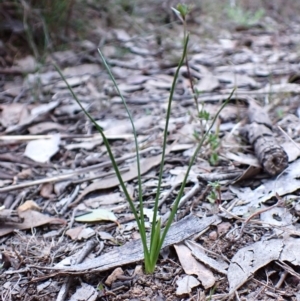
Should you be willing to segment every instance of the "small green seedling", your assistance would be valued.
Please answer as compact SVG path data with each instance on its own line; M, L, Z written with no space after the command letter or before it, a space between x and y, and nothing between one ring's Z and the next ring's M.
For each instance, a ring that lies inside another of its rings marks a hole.
M199 113L198 115L199 119L206 121L206 122L209 121L210 117L209 111L208 113L206 110L202 109Z
M219 157L218 153L218 149L220 145L220 140L218 134L219 131L215 132L217 133L211 133L208 135L207 144L209 145L210 149L210 155L209 162L212 164L210 165L215 165L218 163ZM201 121L204 121L204 125L205 123L206 125L210 118L210 114L202 108L203 109L199 112L198 116ZM193 135L197 141L200 141L200 136L198 132L196 131L194 131Z
M211 164L212 165L216 165L218 162L219 158L217 150L218 150L220 143L220 141L217 133L213 134L211 132L208 137L208 143L210 146L211 150L211 154L209 160L209 161Z
M212 188L210 194L208 195L208 199L211 203L215 203L219 205L220 205L222 201L221 194L221 186L219 182L217 181L213 182L209 182L209 186Z
M246 26L252 25L256 23L261 20L265 13L264 9L261 8L254 12L254 13L250 11L244 9L240 6L236 5L237 6L227 7L226 12L228 17L234 21L235 23Z
M214 287L210 289L210 291L209 296L207 300L210 301L212 300L212 297L217 287L217 285L214 285Z
M190 161L185 175L183 181L172 208L168 219L166 222L164 229L162 229L162 223L158 216L159 199L160 195L165 157L167 145L168 127L170 118L172 101L181 66L182 66L186 58L189 35L188 33L184 40L183 52L175 73L169 96L164 130L162 150L162 157L159 172L158 182L153 211L153 218L150 235L148 238L146 231L142 190L142 184L140 164L139 146L137 139L137 135L134 124L133 119L126 102L106 61L101 51L98 50L103 63L112 81L117 92L120 96L125 109L132 126L134 136L136 152L138 175L138 191L139 205L137 210L131 198L124 181L123 180L117 164L108 141L102 129L95 120L82 105L80 101L75 94L62 73L57 66L55 66L58 72L66 84L72 95L75 100L95 127L102 137L117 177L120 183L122 189L136 220L141 237L144 254L145 273L150 273L154 272L161 248L177 211L179 203L181 199L188 179L189 173L196 159L201 148L208 136L221 111L230 99L233 93L232 92L227 101L223 103L205 134L201 137Z

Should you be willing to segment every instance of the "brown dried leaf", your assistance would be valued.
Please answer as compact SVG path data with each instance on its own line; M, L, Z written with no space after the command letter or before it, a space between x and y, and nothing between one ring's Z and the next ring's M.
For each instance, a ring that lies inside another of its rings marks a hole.
M60 132L65 132L66 130L67 129L63 126L57 123L53 122L42 122L37 124L36 124L28 128L28 130L30 133L31 134L41 134L46 133L50 131L56 130Z
M85 226L80 226L82 227L78 227L71 229L67 230L66 233L72 240L78 240L87 239L95 235L95 231L91 228L90 227L86 228Z
M300 155L300 144L293 141L287 141L282 144L281 145L281 146L287 154L288 156L288 161L291 162L295 161Z
M41 211L41 208L36 204L37 203L31 200L29 200L27 201L18 207L17 211L20 215L20 213L28 210Z
M55 99L52 100L52 101L46 104L35 106L35 107L31 109L30 114L26 114L26 116L21 118L16 124L11 125L6 128L5 133L10 133L19 130L19 129L29 125L40 116L45 114L52 110L59 105L60 101L55 101ZM1 122L1 117L0 120Z
M115 269L108 277L105 282L106 285L111 286L111 284L117 280L119 276L124 275L124 270L123 272L122 268L119 267Z
M229 291L230 289L229 295L235 291L242 285L259 269L274 260L278 260L282 251L284 247L284 241L277 239L271 239L273 240L259 241L249 246L239 249L237 253L233 257L229 266L228 273Z
M202 78L201 79L195 86L196 87L198 91L203 92L210 92L218 88L220 84L217 78L211 74L208 74Z
M32 177L32 170L28 168L27 169L23 169L22 171L18 173L17 177L20 179L27 179Z
M25 120L30 116L30 114L28 110L24 104L12 103L14 104L5 105L1 105L0 108L0 123L6 128L10 126L15 125L21 123Z
M69 229L66 231L66 235L67 235L73 240L77 240L78 237L81 232L85 227L86 226L80 226L75 228Z
M97 64L83 64L81 65L64 68L63 73L66 77L71 76L77 76L75 77L86 75L94 75L100 72L101 70L100 66Z
M227 275L228 264L225 262L221 256L220 257L215 259L209 256L205 253L205 249L199 244L193 241L186 241L186 244L191 251L193 255L196 258L200 261L207 266L208 266L214 270L217 271L222 274Z
M54 198L55 196L53 193L53 183L45 183L44 185L43 183L40 191L40 194L43 198L50 199Z
M201 263L194 258L190 249L184 245L182 244L174 245L174 246L180 262L186 274L190 275L195 274L201 282L205 289L212 287L215 283L215 278L212 272L209 270Z
M24 218L24 222L21 224L7 223L0 228L0 236L3 236L7 234L11 233L15 230L23 230L41 226L47 224L66 224L66 220L52 217L50 217L39 212L31 210L26 211L18 213L21 218Z
M181 278L179 278L176 282L177 286L176 295L182 295L191 293L192 289L200 285L200 283L195 277L191 276L185 276Z

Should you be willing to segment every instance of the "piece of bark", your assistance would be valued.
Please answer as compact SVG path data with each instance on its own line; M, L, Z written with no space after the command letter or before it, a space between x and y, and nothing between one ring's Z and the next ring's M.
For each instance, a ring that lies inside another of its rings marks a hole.
M110 252L86 262L76 265L61 267L62 266L53 267L53 270L62 270L65 272L79 272L89 270L93 270L93 272L105 271L109 269L114 268L143 260L144 256L141 240L137 240L131 241L120 247L116 248ZM204 218L200 218L194 215L190 215L171 226L164 242L163 248L181 242L195 234L200 232L211 225L220 222L220 218L217 215Z
M2 209L4 210L0 210L0 223L6 223L4 222L15 223L23 223L24 219L19 216L17 212L17 211L9 209Z
M249 98L248 102L249 106L248 111L248 118L250 123L245 127L246 133L247 138L254 148L255 154L265 171L272 176L280 174L288 165L288 157L286 153L282 147L278 144L273 134L272 129L272 125L269 117L266 111L253 100Z
M251 123L255 123L262 124L271 129L272 128L272 124L270 119L267 113L264 108L263 108L255 102L255 100L249 97L247 102L248 102L249 107L248 108L248 114L249 122Z
M266 172L272 176L280 174L288 165L288 157L286 153L283 149L277 142L273 135L272 131L264 125L253 123L247 127L248 133L248 137L249 141L253 146L256 156Z

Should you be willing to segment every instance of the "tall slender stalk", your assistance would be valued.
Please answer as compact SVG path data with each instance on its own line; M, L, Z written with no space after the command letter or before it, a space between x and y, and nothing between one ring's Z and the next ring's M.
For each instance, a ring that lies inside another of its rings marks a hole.
M159 199L162 180L163 171L164 165L165 155L167 143L168 129L169 122L171 111L171 106L176 84L179 74L180 69L182 66L184 62L186 56L188 43L189 39L189 35L187 35L185 40L183 53L175 73L169 97L167 110L166 117L166 121L164 130L163 147L162 158L159 171L159 176L156 195L155 197L154 206L153 212L154 212L153 216L153 220L151 234L150 253L154 252L155 245L153 244L154 240L154 236L156 232L156 227L158 208Z
M204 142L209 134L217 119L220 113L224 108L230 100L235 90L235 88L231 93L227 100L225 101L217 112L209 128L203 136L196 149L190 161L184 178L178 194L175 200L173 207L171 211L170 217L169 217L162 235L159 247L160 250L169 229L177 211L180 200L183 194L184 189L191 169L196 159L199 152L202 147Z
M139 185L139 189L140 209L142 209L140 216L135 208L133 201L132 201L129 193L123 180L108 141L104 133L102 128L99 126L95 120L88 112L83 106L64 76L63 74L57 65L54 65L56 69L67 86L73 97L80 107L85 114L95 126L97 130L101 135L105 146L107 150L114 169L117 177L127 200L136 220L140 233L144 252L145 260L149 258L149 254L147 245L145 225L143 211L141 185ZM139 182L140 182L141 173L140 170L139 153L137 147L137 158ZM135 128L133 122L134 134L136 138L136 133ZM136 142L137 144L137 139Z
M157 220L158 212L158 206L165 158L167 143L168 127L170 118L172 101L181 66L183 65L186 58L189 35L187 34L185 39L183 52L174 76L169 97L163 138L162 157L159 172L159 176L153 211L153 218L150 237L150 242L148 247L146 232L144 213L142 190L142 184L140 162L139 148L137 139L137 135L132 116L126 102L104 57L100 50L98 50L101 58L106 69L117 91L121 98L131 124L134 136L137 160L138 178L139 212L137 211L124 182L107 139L102 129L82 105L80 101L75 94L62 73L59 68L55 65L55 67L70 91L73 97L86 115L91 121L101 135L119 182L136 220L141 237L142 244L144 252L145 270L148 273L153 273L159 256L160 251L169 229L174 218L188 178L189 173L203 144L216 120L220 112L224 107L233 94L231 94L229 98L222 106L216 115L208 131L203 136L194 153L187 170L178 195L176 199L169 218L168 218L165 229L161 232L161 219Z
M144 243L146 246L146 234L143 205L142 186L142 184L140 162L139 148L137 138L137 134L133 119L131 112L130 112L125 99L122 94L114 77L100 49L98 49L99 54L106 69L114 85L114 86L122 100L122 102L124 106L132 127L134 137L136 154L137 161L138 181L138 196L139 200L140 220L140 226L139 228L140 232L144 233L145 234L143 239L145 240ZM144 249L144 253L147 253L145 257L145 258L149 258L148 252L149 254L148 247Z

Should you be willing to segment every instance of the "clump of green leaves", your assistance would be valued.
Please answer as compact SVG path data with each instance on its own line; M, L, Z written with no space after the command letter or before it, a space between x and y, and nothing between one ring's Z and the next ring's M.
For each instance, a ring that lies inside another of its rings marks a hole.
M210 156L209 161L211 164L211 165L215 165L217 164L219 160L218 149L220 145L220 140L218 134L219 133L210 133L208 137L208 143L210 147L210 152L211 152Z
M252 25L256 23L261 20L265 13L264 9L261 8L255 11L254 13L250 11L246 10L241 7L237 5L233 6L230 6L226 8L226 12L229 19L233 20L234 22L238 24L247 26Z
M208 153L210 154L209 161L212 165L216 165L218 163L219 157L218 152L220 145L219 132L218 130L214 133L209 133L208 136L206 143L209 147L209 149ZM206 126L211 117L209 113L202 107L201 111L199 112L198 116L201 122L205 124ZM195 132L194 131L194 136L199 142L200 138L200 137L199 133Z
M164 129L162 151L162 157L159 172L158 182L153 211L153 219L151 229L150 237L147 237L144 215L144 210L142 190L142 184L140 164L139 146L137 139L137 135L134 124L133 119L126 102L106 61L101 51L99 50L100 55L103 63L114 85L117 92L120 96L132 126L134 137L136 152L138 175L138 197L139 201L138 210L132 200L122 177L108 141L102 129L82 105L58 67L56 68L69 89L72 95L83 111L93 124L102 137L117 177L127 200L136 220L139 230L143 247L144 254L145 268L146 273L153 273L164 241L176 214L180 200L183 194L186 183L191 169L204 142L207 138L220 112L228 102L225 102L217 113L205 134L200 138L195 151L190 161L183 181L172 208L164 229L162 229L162 224L160 218L158 218L158 207L161 188L164 164L167 143L168 127L170 118L172 101L180 69L186 58L189 39L189 34L187 34L184 40L183 52L175 73L169 96Z
M215 285L210 289L209 298L208 296L207 301L211 301L212 299L212 297L217 287L217 285Z
M179 19L183 22L184 26L184 32L186 35L186 29L187 31L186 24L186 18L190 11L191 11L192 7L188 5L179 3L176 8L176 9L172 7L172 9Z
M210 185L211 189L210 193L207 198L208 198L209 201L214 204L220 204L222 200L221 197L221 186L218 180L214 182L209 182L209 187Z
M200 120L205 120L203 121L208 122L210 118L210 116L209 112L205 111L207 110L202 109L199 113L198 116Z

